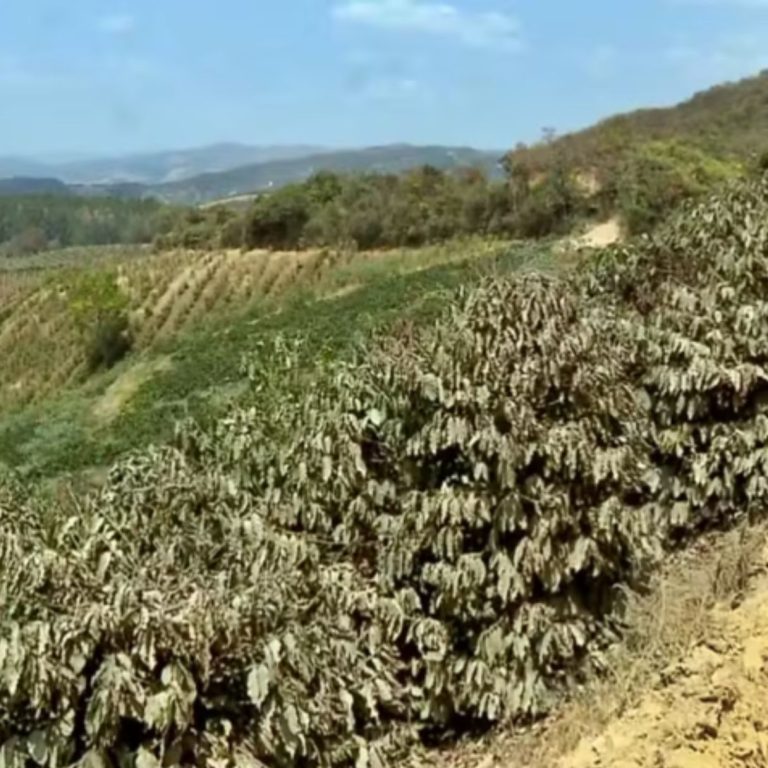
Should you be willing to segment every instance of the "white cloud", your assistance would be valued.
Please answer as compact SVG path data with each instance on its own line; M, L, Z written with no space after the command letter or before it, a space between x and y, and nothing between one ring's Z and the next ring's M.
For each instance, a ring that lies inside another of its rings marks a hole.
M102 17L99 21L99 26L102 31L113 34L120 35L132 32L136 27L136 21L133 16L126 14L114 14Z
M515 50L520 48L520 25L512 15L498 11L470 12L448 3L419 0L349 0L333 7L333 15L337 20L393 30L418 32L453 38L467 45L478 47L490 47Z

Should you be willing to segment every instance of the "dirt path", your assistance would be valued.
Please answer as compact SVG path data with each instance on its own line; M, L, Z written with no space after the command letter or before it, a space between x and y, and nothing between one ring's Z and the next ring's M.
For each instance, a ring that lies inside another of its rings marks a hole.
M621 226L617 218L613 218L605 222L595 225L573 241L573 244L579 247L591 247L596 248L605 247L613 244L619 241L622 237Z
M118 376L95 404L93 408L93 415L101 426L111 423L118 417L125 406L141 387L146 382L159 372L169 370L172 364L170 358L163 357L150 361L141 361L128 368Z
M645 693L639 705L611 724L598 737L585 739L576 750L560 759L561 768L745 768L768 766L768 582L763 580L736 611L720 607L713 611L712 632L687 658L672 664L663 671L657 687Z
M572 234L561 239L554 245L554 252L562 255L572 253L576 253L585 248L602 248L612 245L621 241L623 236L621 225L617 217L597 224L593 224L585 231L580 234Z

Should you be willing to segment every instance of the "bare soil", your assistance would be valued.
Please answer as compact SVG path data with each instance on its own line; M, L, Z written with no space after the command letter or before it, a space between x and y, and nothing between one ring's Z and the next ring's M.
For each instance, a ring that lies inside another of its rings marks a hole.
M474 768L745 768L768 767L768 536L765 525L710 537L690 550L673 558L645 596L630 595L630 630L623 644L615 649L608 674L585 685L550 719L525 729L516 727L430 758L429 763Z
M596 248L605 247L613 244L621 240L622 234L620 222L615 217L605 222L593 226L580 236L573 241L575 247L585 247Z
M585 738L577 748L559 760L562 768L735 768L768 767L768 582L764 578L750 596L735 610L721 604L712 610L712 629L687 656L672 663L663 670L656 685L647 690L637 705L612 722L598 736Z

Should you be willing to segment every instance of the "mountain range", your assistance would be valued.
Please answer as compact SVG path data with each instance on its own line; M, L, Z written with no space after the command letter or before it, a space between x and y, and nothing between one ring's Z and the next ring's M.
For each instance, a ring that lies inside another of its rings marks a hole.
M225 171L245 165L296 158L321 152L323 148L316 146L253 146L235 143L221 143L192 149L100 157L84 157L64 159L13 157L0 157L0 177L14 177L55 178L67 184L100 185L131 183L150 185L179 181L201 174Z
M465 147L419 146L400 144L354 150L327 152L300 157L253 164L218 173L205 174L181 181L153 186L151 194L166 202L198 204L253 192L257 192L305 180L314 173L322 170L347 173L397 173L425 164L444 170L470 166L483 168L490 176L500 172L499 161L503 153L483 151Z
M112 158L88 159L60 164L46 165L34 159L0 158L0 194L71 194L133 198L153 198L176 204L200 204L259 192L302 181L320 170L353 173L395 173L426 164L445 170L466 166L480 167L492 176L500 174L499 159L503 153L479 150L466 147L418 146L403 144L347 150L325 150L309 146L255 147L233 144L221 144L191 150Z

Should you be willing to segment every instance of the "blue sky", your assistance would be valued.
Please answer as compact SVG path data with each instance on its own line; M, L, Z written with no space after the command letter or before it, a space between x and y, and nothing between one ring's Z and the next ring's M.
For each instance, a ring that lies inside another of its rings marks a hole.
M545 125L564 132L614 112L645 105L672 103L709 84L750 74L768 66L768 0L285 0L0 0L0 155L57 152L103 153L179 147L228 140L256 143L306 143L345 146L400 142L465 144L499 149L537 138Z

